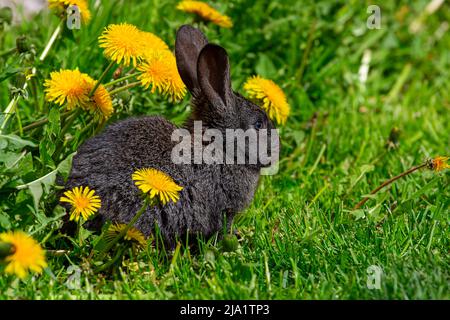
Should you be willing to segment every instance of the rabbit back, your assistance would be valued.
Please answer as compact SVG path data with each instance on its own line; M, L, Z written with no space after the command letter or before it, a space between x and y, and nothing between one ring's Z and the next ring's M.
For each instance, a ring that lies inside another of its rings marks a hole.
M171 160L171 152L174 144L171 140L171 133L177 127L162 117L154 116L127 119L108 126L104 132L88 140L79 148L77 154L73 157L72 169L66 184L66 189L70 189L76 186L88 186L94 189L103 202L99 212L102 222L106 219L125 223L129 221L142 205L142 199L139 191L132 180L132 173L138 169L150 167L166 172L176 181L182 181L184 176L189 175L190 166L175 165ZM150 211L142 216L148 221L138 221L138 225L142 225L141 230L148 235L153 227L154 221L157 216L156 212Z

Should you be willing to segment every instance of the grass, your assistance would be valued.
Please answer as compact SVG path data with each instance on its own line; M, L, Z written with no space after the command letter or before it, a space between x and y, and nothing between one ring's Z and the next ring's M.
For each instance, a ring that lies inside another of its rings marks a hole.
M157 34L173 47L175 31L182 23L191 23L192 17L174 9L174 1L144 1L104 2L94 13L91 23L73 34L66 32L50 51L44 62L36 64L38 73L30 86L29 98L19 100L18 111L9 124L6 134L15 133L32 144L17 142L18 148L5 152L5 138L0 139L0 230L20 228L32 234L45 248L71 250L68 254L48 257L49 267L43 275L22 280L2 275L0 279L0 299L449 299L449 173L420 170L384 189L357 211L352 207L379 184L430 157L449 154L450 60L448 32L440 32L450 18L449 6L445 4L430 16L423 13L428 1L381 4L382 28L371 30L366 27L368 3L354 1L350 3L321 1L314 3L291 1L276 2L237 0L217 3L216 7L233 19L234 27L228 31L210 25L205 29L210 41L224 45L230 56L234 89L241 91L246 78L256 73L272 79L282 87L288 97L293 112L281 131L282 149L279 174L264 176L252 205L234 221L240 236L238 249L228 253L216 239L200 241L197 253L182 245L175 253L149 247L138 255L126 260L118 272L111 274L94 274L88 260L89 246L77 246L59 234L62 212L54 208L56 187L53 179L40 179L42 196L36 199L35 189L17 187L44 177L58 168L67 172L67 158L95 129L82 130L88 121L81 115L65 137L60 136L60 112L44 101L42 84L52 70L75 67L98 78L108 63L97 45L97 37L107 24L125 21ZM141 88L134 88L121 95L110 123L136 114L161 114L180 124L188 114L188 97L181 103L173 105ZM44 12L0 33L2 51L14 47L16 38L23 33L39 54L58 23L58 18ZM21 70L0 83L0 103L3 111L10 100L10 92L20 79ZM0 77L25 64L17 54L0 56ZM383 270L380 290L367 289L367 267L377 265ZM370 70L366 84L359 83L358 73L364 53L371 50ZM50 120L47 126L22 133L20 128L46 116ZM400 130L399 145L388 150L386 143L393 127ZM77 283L75 268L81 269L80 287L71 288L67 283ZM409 32L410 25L417 20L422 21L422 30ZM54 156L58 145L62 147L61 156Z

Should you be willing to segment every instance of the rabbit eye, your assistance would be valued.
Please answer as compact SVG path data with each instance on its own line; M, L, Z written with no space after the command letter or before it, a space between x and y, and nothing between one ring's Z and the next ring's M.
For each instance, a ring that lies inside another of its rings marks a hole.
M254 125L254 128L258 130L262 128L263 124L262 121L256 121Z

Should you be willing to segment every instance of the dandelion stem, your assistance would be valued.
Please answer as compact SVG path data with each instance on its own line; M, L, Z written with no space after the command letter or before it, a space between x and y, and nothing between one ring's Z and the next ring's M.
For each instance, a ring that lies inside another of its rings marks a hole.
M8 121L11 116L15 111L19 96L20 95L15 95L6 108L4 112L5 115L1 125L0 128L0 134L2 133L6 126Z
M113 61L111 61L109 65L107 67L103 72L97 81L95 85L92 89L89 94L89 97L92 97L94 94L96 90L99 86L103 80L106 76L107 74L114 65L116 63Z
M62 28L63 21L61 21L58 25L56 29L54 31L51 37L43 51L39 57L39 60L42 61L45 59L50 49L53 45L56 39L60 32L61 32Z
M63 141L61 143L57 148L53 156L53 159L57 160L59 157L64 146L64 136L67 131L72 124L75 119L81 114L81 109L78 109L69 116L64 126L61 130L60 135L61 136Z
M370 192L371 195L375 194L380 190L386 186L387 186L399 179L428 165L428 162L426 162L420 165L416 166L415 166L400 174L386 181L379 186L375 189ZM355 205L354 210L358 209L370 199L370 197L365 197L359 202Z
M23 132L39 127L49 122L48 117L45 117L45 118L38 120L22 128ZM72 114L75 112L73 110L69 111L68 111L62 114L61 117L63 119ZM17 133L20 131L18 130L17 130L12 133Z
M137 81L126 85L122 87L120 87L109 92L110 95L113 95L118 93L122 91L124 91L128 89L136 86L140 84L140 83L141 82Z
M89 120L85 121L89 123L89 124L85 126L83 130L81 131L80 136L82 136L89 131L95 126L97 126L97 122L96 124L94 117L91 116Z
M15 52L16 51L17 51L16 47L9 49L4 51L0 53L0 57L2 57L6 55L8 55Z
M51 250L47 249L46 251L47 255L53 256L57 257L65 255L70 253L72 251L64 250Z
M15 114L16 116L19 129L20 136L21 135L23 135L23 131L21 118L20 116L19 109L16 109L16 113Z
M34 77L30 79L30 88L32 92L34 104L35 106L35 110L38 111L42 111L39 103L38 96L38 92L37 87L36 80Z
M111 266L116 263L118 259L120 259L127 248L122 246L121 246L119 250L117 250L116 255L110 260L106 263L100 266L96 269L95 268L95 272L99 272L103 271L107 269Z
M77 109L76 111L71 114L61 131L61 136L65 136L64 135L72 124L75 119L81 114L81 109Z
M96 135L105 127L106 121L100 121L102 122L98 124L94 131L93 135Z
M83 241L81 233L82 223L82 219L80 218L77 223L77 234L80 248L81 246L82 248L83 242Z
M139 73L134 73L127 75L123 77L117 79L108 83L104 84L104 88L105 87L111 86L117 83L119 83L128 79L136 77Z

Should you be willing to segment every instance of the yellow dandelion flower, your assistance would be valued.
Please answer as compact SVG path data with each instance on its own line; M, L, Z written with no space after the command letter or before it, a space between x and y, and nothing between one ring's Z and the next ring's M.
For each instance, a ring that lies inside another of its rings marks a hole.
M101 201L99 196L95 195L95 191L88 188L90 187L76 187L71 190L64 192L64 196L60 198L60 201L70 203L72 207L70 218L71 222L73 220L78 222L80 218L87 220L98 211L101 206Z
M144 235L137 229L133 227L131 227L126 233L123 239L126 241L130 242L132 244L142 248L146 246L146 241ZM111 241L115 239L124 229L128 225L124 224L115 223L115 224L110 225L106 233L105 234L105 238L107 241Z
M109 118L114 111L111 97L109 93L101 83L97 88L90 100L90 103L85 105L86 109L93 112L97 115L104 119ZM88 76L86 80L89 84L89 93L93 88L97 81L93 79Z
M10 274L14 274L23 279L26 277L29 271L40 273L47 265L45 258L45 252L35 240L23 232L21 231L9 231L4 233L0 234L0 241L11 245L12 249L12 253L5 258L6 265L5 272Z
M64 11L71 5L76 6L78 7L82 22L85 23L89 22L91 18L91 13L89 10L88 4L86 0L48 0L50 9L55 9L66 12Z
M170 96L174 100L181 100L186 93L186 88L178 72L176 64L176 60L172 52L168 50L153 50L146 53L145 57L145 61L136 68L142 73L137 78L146 90L150 85L152 94L157 90L161 94Z
M429 168L437 172L437 171L441 171L445 169L450 168L450 165L446 163L450 158L450 157L448 157L438 156L434 158L429 160L428 163Z
M153 50L169 50L169 48L167 44L160 38L154 34L150 32L141 31L141 37L140 41L142 42L143 46L143 55L147 52Z
M195 14L204 21L211 22L219 26L226 28L231 28L233 25L229 16L223 15L215 9L206 3L199 1L182 1L175 7L179 10L189 13Z
M71 110L77 106L89 111L91 111L99 115L105 119L109 117L113 111L113 107L111 98L108 92L103 85L99 85L94 94L90 99L89 94L97 82L88 75L77 70L62 70L58 72L52 72L50 75L50 79L47 79L44 84L47 101L52 101L60 105L67 103L67 109Z
M289 116L290 108L285 95L281 88L272 81L267 79L262 78L259 76L255 76L248 79L244 85L244 88L247 92L250 98L258 101L266 111L270 119L275 120L279 123L284 124Z
M45 89L45 97L47 101L56 103L61 106L67 102L67 109L70 110L78 106L84 106L89 100L88 93L89 95L89 84L87 80L87 75L82 73L78 70L61 70L59 71L51 72L50 79L46 79L44 83Z
M99 114L105 119L109 118L113 112L114 111L111 97L109 93L105 88L104 86L100 84L98 88L96 90L92 98L93 102L93 104L98 114Z
M104 53L107 58L125 66L131 65L136 66L138 60L142 58L143 53L145 49L144 42L142 41L143 37L143 32L139 30L136 26L126 23L119 24L112 24L106 27L99 39L99 46L104 49Z
M163 205L164 205L170 201L177 202L179 198L179 193L183 188L175 183L172 178L163 172L152 168L144 168L136 171L132 174L132 178L139 189L143 192L149 194L151 199L158 195Z

